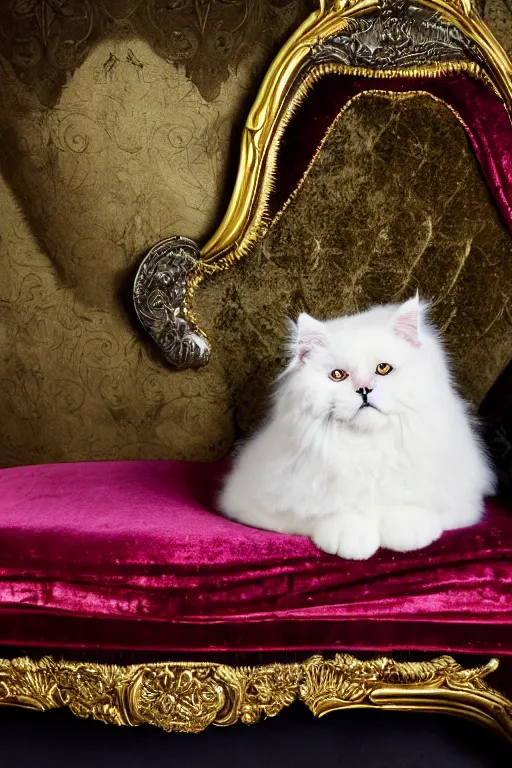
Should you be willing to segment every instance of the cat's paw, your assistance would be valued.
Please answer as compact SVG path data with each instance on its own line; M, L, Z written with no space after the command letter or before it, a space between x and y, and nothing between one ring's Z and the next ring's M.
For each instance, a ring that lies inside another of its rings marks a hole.
M405 552L425 548L440 537L443 531L439 515L432 511L411 505L384 508L381 515L380 528L381 545L385 548L396 551Z
M372 556L380 546L380 538L376 526L363 517L355 514L322 518L316 525L312 537L313 542L321 549L330 554L335 554L344 559L359 560L365 560Z

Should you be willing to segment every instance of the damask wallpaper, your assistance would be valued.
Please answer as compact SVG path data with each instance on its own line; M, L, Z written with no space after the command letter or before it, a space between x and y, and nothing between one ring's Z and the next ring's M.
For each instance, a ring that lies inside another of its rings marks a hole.
M226 451L233 434L232 391L213 361L204 372L171 373L132 326L125 299L136 264L147 247L164 236L179 233L202 242L216 226L228 196L236 162L239 130L268 63L284 39L317 4L312 0L12 0L0 4L0 254L2 277L0 284L0 465L80 459L174 457L211 458ZM482 2L484 16L505 47L512 52L512 14L508 0Z
M169 385L172 374L140 343L124 309L123 293L145 248L163 236L181 232L202 241L215 224L229 191L226 177L242 121L269 59L306 12L304 1L196 2L184 0L18 0L0 4L0 254L2 273L0 285L0 414L0 465L97 457L163 455L175 444L190 404L188 387Z

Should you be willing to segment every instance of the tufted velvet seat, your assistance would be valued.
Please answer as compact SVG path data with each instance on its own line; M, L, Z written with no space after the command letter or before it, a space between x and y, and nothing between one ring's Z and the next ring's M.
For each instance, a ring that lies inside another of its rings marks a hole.
M225 465L149 461L84 463L14 468L0 472L0 643L28 646L176 651L343 649L375 650L404 649L512 654L512 514L497 503L489 503L484 521L474 529L451 532L424 551L402 555L382 550L367 562L350 562L321 553L305 538L280 535L243 526L214 514L212 501Z

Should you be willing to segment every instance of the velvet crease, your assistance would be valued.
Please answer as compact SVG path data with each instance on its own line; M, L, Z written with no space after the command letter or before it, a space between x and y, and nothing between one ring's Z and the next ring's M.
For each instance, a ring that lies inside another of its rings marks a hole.
M351 99L365 92L424 92L443 102L451 108L463 125L495 202L512 233L512 123L503 103L488 85L465 75L446 75L428 78L399 77L384 79L351 76L333 73L323 77L312 89L285 131L281 144L274 194L270 205L271 214L275 214L296 187L304 171L303 163L304 157L312 157L326 132L340 111ZM299 145L302 152L296 152Z
M496 502L488 503L484 520L474 528L448 533L424 551L399 555L383 549L367 562L350 562L319 552L308 539L257 530L230 521L212 512L215 494L226 468L225 464L148 461L83 463L13 468L0 471L0 643L5 645L100 649L127 649L177 651L266 651L316 649L377 650L403 649L512 654L512 514Z

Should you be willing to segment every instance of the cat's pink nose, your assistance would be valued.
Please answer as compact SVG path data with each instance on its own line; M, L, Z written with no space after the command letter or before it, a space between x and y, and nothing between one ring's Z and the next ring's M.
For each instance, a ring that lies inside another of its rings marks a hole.
M373 383L371 380L361 379L356 379L353 383L354 389L359 395L361 390L370 392L373 388Z

